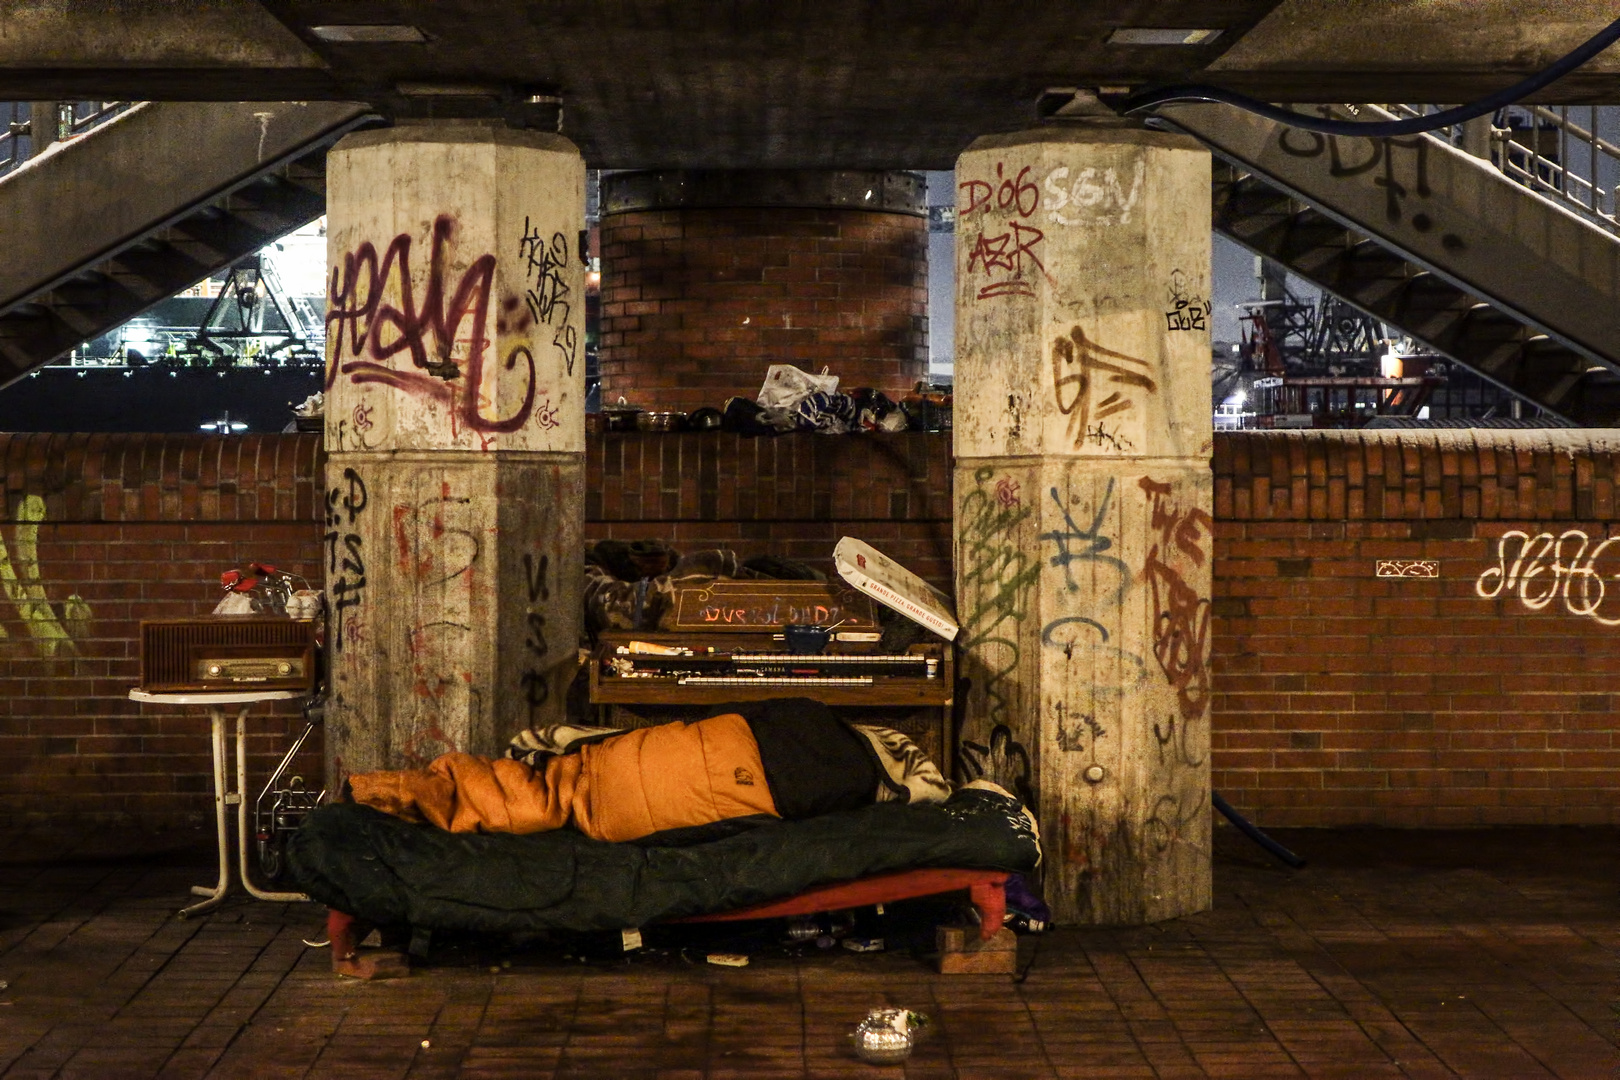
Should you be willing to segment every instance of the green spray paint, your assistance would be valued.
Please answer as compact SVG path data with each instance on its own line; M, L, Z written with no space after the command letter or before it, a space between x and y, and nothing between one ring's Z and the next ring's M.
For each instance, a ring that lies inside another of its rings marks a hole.
M72 638L87 633L92 615L90 607L76 592L63 605L66 628L49 603L40 573L37 548L38 523L45 518L45 502L38 495L24 496L17 510L13 545L16 557L15 563L0 537L0 588L11 602L44 657L56 657L60 649L76 656L78 650ZM4 627L0 625L0 637L7 636Z

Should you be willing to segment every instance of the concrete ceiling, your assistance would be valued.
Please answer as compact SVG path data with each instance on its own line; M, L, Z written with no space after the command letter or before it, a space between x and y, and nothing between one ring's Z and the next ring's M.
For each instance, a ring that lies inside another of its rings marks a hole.
M523 104L531 93L563 99L563 129L598 167L947 167L972 137L1030 124L1036 99L1046 87L1213 82L1277 101L1467 101L1537 71L1620 15L1608 0L733 0L0 0L0 100L100 99L239 100L360 99L392 115L504 115L551 123L550 107ZM1539 96L1545 102L1620 103L1619 48ZM376 24L417 27L426 40L410 44L336 44L317 38L311 26ZM1219 29L1221 35L1203 45L1118 45L1106 40L1119 27Z

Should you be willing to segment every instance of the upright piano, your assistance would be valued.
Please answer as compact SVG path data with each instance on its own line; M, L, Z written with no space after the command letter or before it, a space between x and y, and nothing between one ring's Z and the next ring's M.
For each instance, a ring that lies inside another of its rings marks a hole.
M837 708L848 720L901 729L949 776L954 673L952 646L936 637L892 652L882 648L883 630L872 601L842 582L723 581L699 588L679 589L667 630L602 633L590 662L590 699L602 724L637 726L712 715L716 705L781 697L807 697ZM790 653L784 628L792 624L828 627L828 643L821 653Z

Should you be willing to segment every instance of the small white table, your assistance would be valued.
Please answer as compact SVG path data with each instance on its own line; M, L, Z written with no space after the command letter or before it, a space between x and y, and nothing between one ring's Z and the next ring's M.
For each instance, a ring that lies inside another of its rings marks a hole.
M230 692L154 693L132 688L128 696L136 702L203 706L208 709L212 726L213 783L218 847L218 883L213 887L193 886L191 892L206 899L179 910L178 915L183 918L211 910L222 903L230 889L230 861L228 851L227 805L237 806L237 820L239 876L244 889L256 899L281 902L307 902L310 898L303 893L261 891L252 883L248 866L247 778L245 720L252 706L261 702L297 699L308 695L302 691L276 690L253 690ZM236 791L228 791L226 771L224 706L240 705L236 720Z

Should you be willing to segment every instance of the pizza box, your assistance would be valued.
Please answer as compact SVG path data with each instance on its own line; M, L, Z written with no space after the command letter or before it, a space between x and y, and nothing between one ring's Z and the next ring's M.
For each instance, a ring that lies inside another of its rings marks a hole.
M835 546L834 561L839 573L851 586L950 641L954 640L959 630L951 598L870 545L847 535Z

